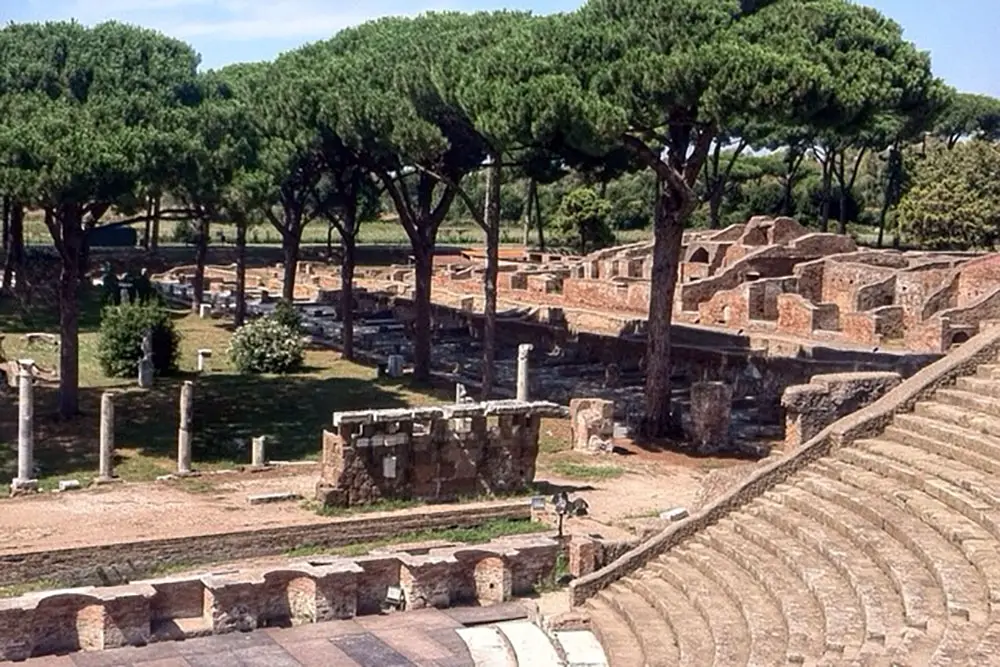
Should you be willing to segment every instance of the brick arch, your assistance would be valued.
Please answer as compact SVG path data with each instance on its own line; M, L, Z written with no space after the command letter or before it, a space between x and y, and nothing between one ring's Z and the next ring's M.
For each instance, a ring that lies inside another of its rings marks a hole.
M708 250L703 247L697 247L691 254L688 261L692 263L710 263L710 256Z
M104 648L104 624L105 614L103 601L94 596L76 593L49 595L39 601L34 614L35 621L32 626L32 656L36 656L85 650L100 650Z

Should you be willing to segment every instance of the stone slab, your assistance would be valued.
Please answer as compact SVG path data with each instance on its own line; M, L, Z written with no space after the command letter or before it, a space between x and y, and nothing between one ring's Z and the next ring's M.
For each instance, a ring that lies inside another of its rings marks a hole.
M513 649L518 665L531 665L531 667L562 667L562 662L548 636L534 623L519 620L500 623L496 625Z
M250 505L256 505L283 502L298 501L302 499L302 495L292 492L277 492L275 493L255 494L247 496L247 500Z
M349 635L337 638L330 641L350 658L361 665L377 665L381 667L416 667L414 663L377 637L371 634Z
M521 604L516 601L483 607L461 607L448 609L443 612L450 617L465 626L471 626L502 622L519 620L528 618L528 610Z
M466 644L476 667L517 667L517 663L506 641L495 626L477 626L477 627L458 629L457 633Z
M608 667L608 660L600 643L592 632L581 630L574 630L570 631L558 631L554 633L555 638L561 646L566 657L567 667Z

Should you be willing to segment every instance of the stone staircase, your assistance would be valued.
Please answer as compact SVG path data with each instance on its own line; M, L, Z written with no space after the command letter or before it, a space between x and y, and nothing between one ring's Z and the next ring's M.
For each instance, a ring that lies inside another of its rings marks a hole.
M602 570L573 583L572 598L590 614L592 628L605 649L611 667L778 665L1000 665L1000 357L1000 335L992 329L929 367L874 404L834 424L794 454L757 472L742 486L687 521L673 527Z
M467 646L475 667L608 667L608 663L601 646L590 631L580 630L554 631L548 634L533 622L526 620L514 620L487 625L479 625L456 630Z

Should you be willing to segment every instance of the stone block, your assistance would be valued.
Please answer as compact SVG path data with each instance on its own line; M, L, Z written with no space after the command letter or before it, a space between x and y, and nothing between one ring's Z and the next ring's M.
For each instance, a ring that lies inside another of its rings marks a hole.
M702 382L691 385L690 438L700 454L712 454L726 451L730 445L730 430L732 407L732 386L722 382Z
M570 400L570 414L573 442L573 450L592 454L603 453L609 453L613 451L614 415L614 402L602 399L589 399L585 398Z

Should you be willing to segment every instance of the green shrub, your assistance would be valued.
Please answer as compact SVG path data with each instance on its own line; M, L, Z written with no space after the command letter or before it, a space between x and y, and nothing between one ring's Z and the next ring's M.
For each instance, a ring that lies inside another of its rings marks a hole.
M176 371L179 349L179 336L167 311L157 301L145 304L127 303L116 306L106 306L102 312L98 350L98 360L105 375L109 377L133 377L137 375L139 362L142 357L142 340L146 330L152 330L153 356L154 367L160 375Z
M236 369L242 373L271 373L278 374L295 372L303 365L303 344L299 332L271 317L267 317L252 321L236 330L231 339L228 354Z
M285 300L280 300L276 305L275 309L268 317L272 320L289 328L296 332L301 332L302 328L302 318L301 314L292 304Z

